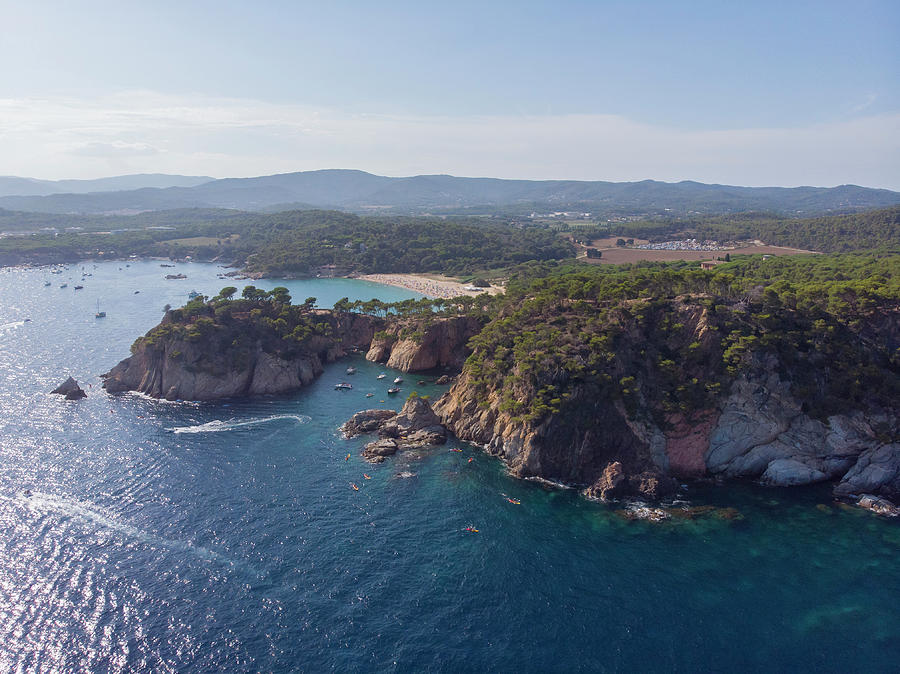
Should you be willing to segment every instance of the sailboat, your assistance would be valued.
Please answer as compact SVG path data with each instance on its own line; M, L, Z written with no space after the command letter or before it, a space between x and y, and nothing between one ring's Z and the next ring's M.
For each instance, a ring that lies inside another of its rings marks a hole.
M100 303L98 298L97 303L97 310L95 316L95 318L105 318L106 316L106 312L100 310Z

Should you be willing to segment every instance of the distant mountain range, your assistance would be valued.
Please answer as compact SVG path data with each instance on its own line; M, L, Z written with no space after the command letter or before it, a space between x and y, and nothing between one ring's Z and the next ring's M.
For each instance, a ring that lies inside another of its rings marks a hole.
M60 180L56 181L10 176L0 176L0 197L13 196L45 196L55 194L80 194L129 190L136 190L145 188L191 187L215 180L214 178L203 176L188 176L161 174L135 174L88 180Z
M572 181L568 180L533 181L429 175L395 178L380 176L356 170L322 170L246 178L213 179L202 177L155 175L123 176L90 181L38 181L22 178L0 178L0 208L30 212L96 214L130 213L181 208L224 208L257 211L321 208L358 212L527 215L532 212L583 211L598 215L674 215L766 211L802 216L848 212L900 204L900 192L847 185L831 188L803 187L791 188L771 187L759 188L704 184L690 181L668 183L649 180L637 182Z

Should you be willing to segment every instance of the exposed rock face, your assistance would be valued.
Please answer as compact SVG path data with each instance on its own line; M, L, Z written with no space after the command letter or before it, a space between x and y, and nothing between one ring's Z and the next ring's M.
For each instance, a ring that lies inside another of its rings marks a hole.
M460 369L468 353L466 346L467 342L482 329L482 324L473 317L454 317L452 318L437 318L429 324L418 328L400 323L388 327L388 338L374 339L366 356L367 360L375 362L385 362L388 366L408 372L422 371L440 367ZM404 331L415 332L418 336L403 338Z
M375 432L384 424L386 420L394 417L398 414L395 410L381 409L371 409L358 412L342 425L341 430L345 436L349 438L357 436L361 434Z
M435 411L458 438L479 444L504 460L518 477L538 476L570 483L588 484L585 495L603 500L629 495L664 496L675 486L668 476L683 478L710 476L756 479L773 486L795 486L837 479L836 496L847 496L864 492L893 498L900 495L900 443L885 443L883 437L897 437L899 427L895 409L866 415L859 411L829 417L825 422L809 417L780 376L775 363L766 359L736 379L716 409L703 411L689 418L669 414L666 425L658 426L649 415L630 416L620 403L573 395L571 402L574 413L551 415L536 425L514 419L500 408L497 394L476 395L464 371L457 383L435 405Z
M372 463L379 463L383 461L385 457L395 455L400 448L398 442L393 439L382 439L365 444L363 454L364 458Z
M594 484L582 491L583 494L589 498L606 501L626 496L629 492L628 485L628 480L623 470L620 462L611 462L604 470L600 477Z
M674 476L682 478L698 477L706 474L706 465L704 455L709 445L709 437L712 429L716 427L719 416L717 411L707 411L689 419L681 415L670 415L667 419L671 429L665 434L664 460L661 462L657 460L657 464Z
M248 348L236 349L231 347L230 334L215 334L202 341L173 337L152 344L138 343L132 356L122 361L105 375L104 388L111 393L134 390L157 398L195 400L207 400L228 397L284 393L296 390L311 383L323 370L323 365L347 354L351 349L367 347L376 331L377 319L363 315L322 312L320 318L330 326L330 335L313 336L303 346L289 350L279 350L280 346L259 341Z
M55 394L59 394L64 395L66 400L75 400L87 397L83 389L81 389L76 380L70 376L59 386L50 393Z
M868 494L863 494L857 502L857 505L881 515L892 517L900 516L900 507L898 507L886 499Z
M844 476L835 489L835 494L839 496L849 496L853 494L879 494L895 499L900 498L900 443L891 443L865 450L859 456L855 464Z
M402 450L442 444L447 440L446 430L442 425L426 399L418 397L410 397L399 414L389 410L368 410L356 413L341 427L346 437L377 431L381 439L367 444L363 452L364 458L375 463L383 461L385 457Z

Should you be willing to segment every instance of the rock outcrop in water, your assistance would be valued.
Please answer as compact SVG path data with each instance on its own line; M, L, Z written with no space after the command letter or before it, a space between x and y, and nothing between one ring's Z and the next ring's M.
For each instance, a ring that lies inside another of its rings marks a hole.
M365 410L355 414L340 428L345 436L349 438L362 434L376 432L381 436L379 440L368 443L363 450L363 456L370 462L377 463L402 450L445 444L448 435L427 399L412 394L408 399L399 413L389 410Z
M84 391L73 377L69 376L63 383L51 392L53 394L57 394L64 395L66 400L76 400L87 397Z

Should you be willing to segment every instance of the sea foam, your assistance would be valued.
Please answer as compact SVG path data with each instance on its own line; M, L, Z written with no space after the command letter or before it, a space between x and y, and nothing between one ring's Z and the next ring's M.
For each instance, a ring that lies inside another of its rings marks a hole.
M308 423L312 418L304 415L277 415L258 419L239 420L235 419L226 421L216 420L193 426L176 427L165 429L177 434L191 434L220 432L234 430L241 428L251 427L279 420L292 420L300 424Z

